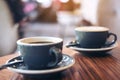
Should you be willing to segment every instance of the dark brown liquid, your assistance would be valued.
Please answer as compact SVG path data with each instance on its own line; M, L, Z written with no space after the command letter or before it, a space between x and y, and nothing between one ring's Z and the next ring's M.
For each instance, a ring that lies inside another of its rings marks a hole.
M41 41L39 42L28 42L28 44L47 44L52 43L54 42L46 41Z

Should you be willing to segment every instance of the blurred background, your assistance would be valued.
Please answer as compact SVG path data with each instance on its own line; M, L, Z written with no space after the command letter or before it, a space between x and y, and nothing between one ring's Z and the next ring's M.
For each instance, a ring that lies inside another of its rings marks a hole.
M120 22L120 8L119 10L120 5L120 1L118 0L0 0L0 38L1 36L0 43L0 56L6 55L11 53L15 52L17 48L16 41L21 38L27 37L38 36L49 36L60 37L64 39L64 44L65 44L75 39L75 35L74 30L75 27L86 26L104 26L110 28L110 32L111 31L117 34L118 38L119 41L120 37L119 35L120 33L119 29L120 25L119 20Z

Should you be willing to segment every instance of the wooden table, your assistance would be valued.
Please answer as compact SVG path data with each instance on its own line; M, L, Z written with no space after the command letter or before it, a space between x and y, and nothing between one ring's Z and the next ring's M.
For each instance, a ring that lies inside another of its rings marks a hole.
M67 54L74 57L76 61L74 65L70 68L60 73L59 76L49 77L48 79L44 79L45 80L120 80L120 46L117 47L111 51L110 50L109 54L104 55L100 56L86 56L82 54L79 52L66 48L63 49L63 53L66 54ZM19 74L12 72L6 69L0 71L0 80L37 80L35 79L31 79L25 78L23 79L23 76ZM10 55L5 56L1 57L0 58L0 65L5 63L7 60L15 56L17 56L17 54L12 54ZM43 79L39 79L39 80L43 80Z

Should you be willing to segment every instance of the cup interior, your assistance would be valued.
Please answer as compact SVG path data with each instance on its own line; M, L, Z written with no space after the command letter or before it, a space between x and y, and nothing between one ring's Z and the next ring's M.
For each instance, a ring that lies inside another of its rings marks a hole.
M75 31L86 32L98 32L109 31L109 29L105 27L97 26L82 26L84 27L79 27L75 28Z
M22 45L47 45L59 43L63 41L61 38L53 37L46 37L42 36L44 37L30 37L21 39L17 41L17 44Z

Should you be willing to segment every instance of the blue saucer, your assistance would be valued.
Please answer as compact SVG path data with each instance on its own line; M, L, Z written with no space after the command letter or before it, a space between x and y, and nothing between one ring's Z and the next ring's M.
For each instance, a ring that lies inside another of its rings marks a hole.
M8 69L14 72L27 75L35 75L46 74L57 73L65 70L71 67L71 65L72 67L75 62L74 58L71 57L71 56L64 54L63 53L63 58L61 62L59 63L58 64L56 67L48 69L40 70L28 70L25 65L24 63L16 64L12 66L8 67ZM7 63L9 63L16 60L21 60L21 57L19 56L17 57L15 57L7 61Z
M110 46L104 46L100 48L84 48L76 46L69 46L68 48L78 51L84 53L105 53L112 50L113 49L118 46L118 45L117 41L116 43Z

